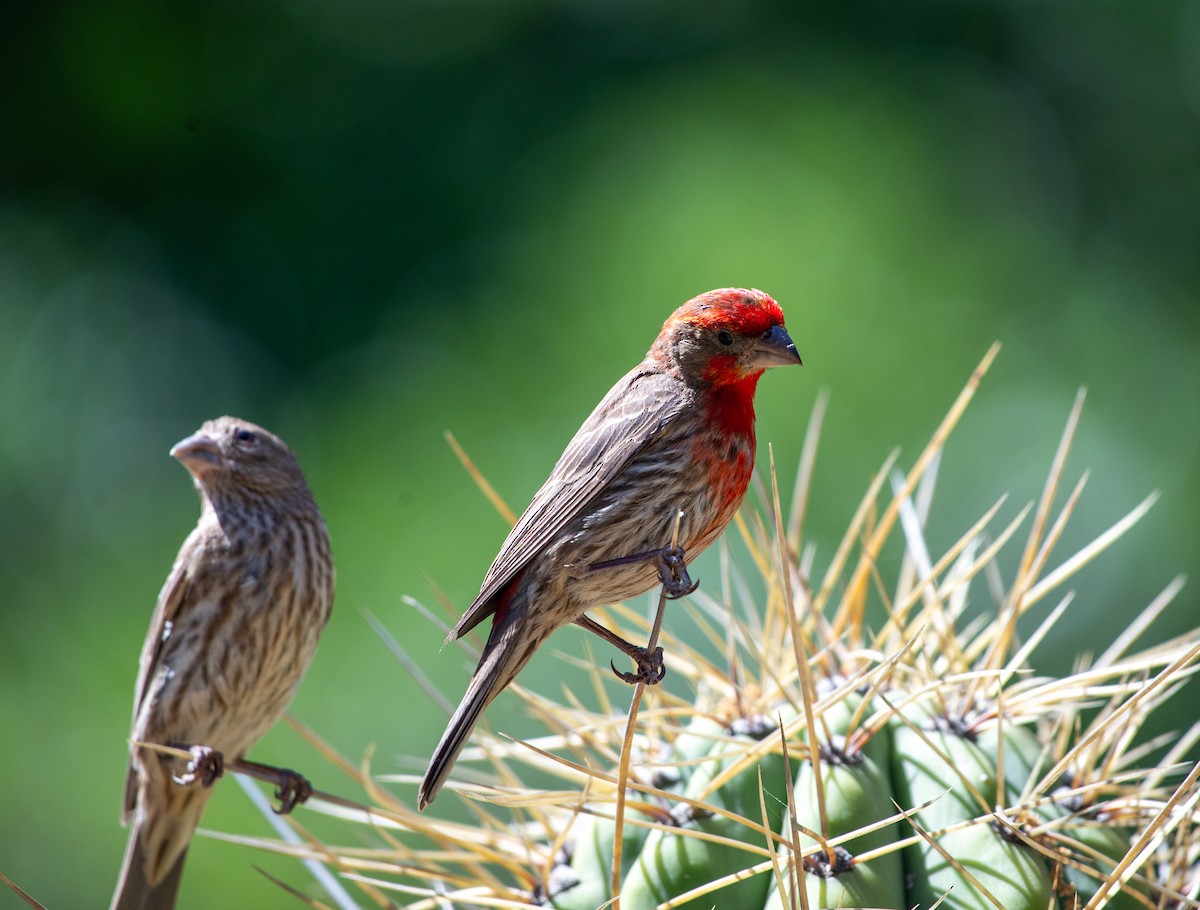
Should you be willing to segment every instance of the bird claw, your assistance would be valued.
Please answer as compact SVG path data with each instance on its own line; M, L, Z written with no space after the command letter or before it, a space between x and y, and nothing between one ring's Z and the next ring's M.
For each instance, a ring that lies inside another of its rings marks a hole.
M637 665L637 669L631 673L618 670L610 660L610 666L617 677L628 684L633 685L644 683L648 685L657 685L665 678L666 670L663 658L663 649L658 647L652 652L645 648L636 647L629 655Z
M278 815L289 815L296 805L306 802L313 795L313 788L311 782L305 777L297 772L285 769L278 769L280 776L278 785L274 792L274 797L280 801L279 807L272 810Z
M699 580L693 582L688 573L685 561L685 550L677 545L594 563L587 567L589 572L653 560L658 562L660 578L667 599L674 600L692 593L699 587Z
M178 784L187 786L197 783L206 788L212 786L215 781L224 774L224 758L221 752L204 745L194 745L189 747L188 751L192 756L186 767L185 772L180 775L173 775L173 780Z
M693 593L699 587L699 580L692 581L686 567L684 550L681 546L666 547L658 553L660 577L667 600L675 600Z

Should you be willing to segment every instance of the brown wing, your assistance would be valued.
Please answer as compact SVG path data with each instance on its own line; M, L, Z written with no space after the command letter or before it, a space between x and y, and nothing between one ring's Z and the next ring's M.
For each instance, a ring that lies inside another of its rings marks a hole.
M690 401L689 393L680 381L642 364L623 377L605 396L571 440L550 475L508 535L483 582L479 594L451 633L451 638L461 637L495 611L494 597L521 571L525 564L593 499L649 442L655 438Z
M163 634L168 622L173 620L187 594L190 581L189 568L195 551L199 545L200 536L197 528L185 541L176 559L171 572L160 592L140 657L131 725L131 736L136 736L136 724L149 686L157 669L164 638ZM136 775L131 765L127 776L122 821L127 824L136 806L137 792Z

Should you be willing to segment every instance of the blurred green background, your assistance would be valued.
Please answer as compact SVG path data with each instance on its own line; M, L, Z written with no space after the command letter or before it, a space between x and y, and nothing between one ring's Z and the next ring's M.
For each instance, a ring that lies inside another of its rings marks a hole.
M126 837L117 822L136 656L160 585L198 510L188 477L166 450L206 418L232 412L273 428L297 450L333 533L339 578L336 612L293 711L355 761L374 743L377 772L419 771L445 721L367 626L362 611L377 614L452 701L462 693L470 662L402 599L436 603L429 580L464 609L506 530L442 441L451 429L512 506L522 508L593 403L642 355L667 313L690 295L719 285L757 285L780 300L807 366L766 376L759 395L759 432L790 479L815 394L832 393L808 536L825 566L871 473L897 444L907 466L992 340L1005 344L999 360L946 454L930 537L943 547L1006 490L1005 520L1037 495L1077 386L1090 392L1069 474L1094 473L1059 555L1069 554L1157 488L1165 495L1141 526L1078 579L1076 605L1037 654L1039 670L1064 671L1078 651L1094 650L1200 553L1200 6L1194 3L868 2L837 4L631 0L104 3L80 1L9 9L0 51L0 869L53 909L106 903ZM256 862L304 888L308 876L295 864L203 838L191 849L183 906L298 906L251 869ZM302 768L323 788L346 791L345 780L282 727L253 756ZM260 834L268 829L236 786L222 785L204 826ZM552 694L576 672L541 654L523 681ZM1178 633L1198 619L1191 587L1154 635ZM507 698L488 713L494 729L530 732ZM582 654L579 632L556 637L556 649ZM1159 729L1196 721L1185 707Z

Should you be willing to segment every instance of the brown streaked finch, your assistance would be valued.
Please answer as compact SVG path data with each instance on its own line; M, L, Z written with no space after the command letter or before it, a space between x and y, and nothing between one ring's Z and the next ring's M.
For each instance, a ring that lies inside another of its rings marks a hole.
M334 568L327 529L295 456L279 438L255 425L229 416L209 421L170 450L192 475L202 503L199 523L184 542L160 594L141 655L134 703L130 758L122 821L133 824L111 910L173 908L189 842L213 791L207 786L220 772L222 758L240 760L285 711L309 665L332 608ZM301 776L277 768L284 812L312 789ZM140 746L137 742L176 747L191 751L192 762Z

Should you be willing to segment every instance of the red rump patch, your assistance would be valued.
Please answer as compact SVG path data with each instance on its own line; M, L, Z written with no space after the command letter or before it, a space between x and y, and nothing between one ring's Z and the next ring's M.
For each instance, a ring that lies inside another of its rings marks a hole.
M761 335L773 327L784 323L784 315L778 304L770 295L756 289L724 288L710 291L693 298L678 308L668 321L682 321L712 329L727 328L745 335Z

